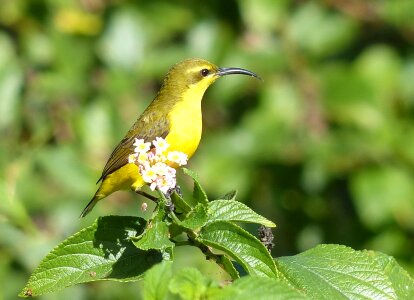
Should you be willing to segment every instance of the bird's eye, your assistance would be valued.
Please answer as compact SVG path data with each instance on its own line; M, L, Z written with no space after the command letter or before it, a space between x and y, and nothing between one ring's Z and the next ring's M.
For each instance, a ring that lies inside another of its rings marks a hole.
M206 77L209 73L210 71L207 69L202 69L200 72L200 74L204 77Z

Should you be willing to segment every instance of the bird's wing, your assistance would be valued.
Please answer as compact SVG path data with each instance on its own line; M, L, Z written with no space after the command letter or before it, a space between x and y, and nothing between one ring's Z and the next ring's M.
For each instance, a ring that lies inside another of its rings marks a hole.
M156 118L143 118L141 117L128 132L127 134L116 147L113 151L104 168L101 176L98 181L98 182L104 179L108 175L112 173L123 166L128 163L128 159L129 155L134 153L134 148L133 144L135 140L135 138L140 139L144 139L145 142L152 142L156 137L160 137L164 138L168 135L169 129L169 123L167 119L162 117Z

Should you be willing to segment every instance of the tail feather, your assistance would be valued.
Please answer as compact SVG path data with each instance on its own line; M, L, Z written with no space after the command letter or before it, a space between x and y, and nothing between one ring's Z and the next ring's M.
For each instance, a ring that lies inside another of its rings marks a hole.
M87 205L82 212L80 216L80 218L82 218L86 216L94 207L99 200L99 198L95 195Z

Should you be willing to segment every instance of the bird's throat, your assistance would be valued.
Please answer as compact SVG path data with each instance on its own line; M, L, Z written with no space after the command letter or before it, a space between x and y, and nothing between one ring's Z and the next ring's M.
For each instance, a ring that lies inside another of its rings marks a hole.
M186 153L190 158L198 147L201 138L202 128L202 121L201 102L205 89L193 88L189 87L182 95L182 97L173 107L168 116L171 125L169 133L166 138L167 141L170 145L170 151L180 151Z

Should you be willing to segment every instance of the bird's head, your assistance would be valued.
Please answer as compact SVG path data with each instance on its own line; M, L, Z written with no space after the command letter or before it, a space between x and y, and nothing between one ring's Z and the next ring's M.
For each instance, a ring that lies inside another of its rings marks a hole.
M186 88L189 89L193 89L202 93L217 79L223 76L235 74L239 74L252 76L257 78L261 78L254 73L248 70L239 68L220 68L206 60L193 58L185 60L174 65L170 70L165 78L164 85L174 87L180 89Z

